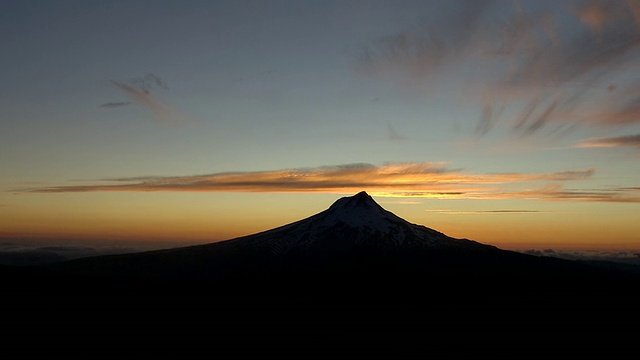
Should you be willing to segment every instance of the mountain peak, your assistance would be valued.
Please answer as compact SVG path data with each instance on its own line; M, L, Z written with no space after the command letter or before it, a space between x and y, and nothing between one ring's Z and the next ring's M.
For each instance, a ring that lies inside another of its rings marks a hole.
M373 201L373 199L365 192L367 191L362 191L351 197L355 200L360 201L360 202L369 200Z
M367 227L371 230L376 230L382 233L386 232L391 224L408 223L394 214L386 210L381 206L369 195L364 191L362 191L352 196L343 197L334 202L325 212L321 213L325 216L323 222L324 224L331 223L341 223L348 226L356 228Z
M458 246L457 242L447 235L421 225L410 223L379 205L367 192L361 191L354 195L342 197L335 201L328 209L304 219L256 235L248 240L254 247L262 248L274 254L303 253L307 256L324 256L350 253L359 249L365 253L384 251L403 251L408 249L447 248Z
M379 204L377 204L373 198L364 191L361 191L355 195L347 197L344 197L339 199L331 205L330 209L343 208L351 208L370 209L374 209L381 208Z

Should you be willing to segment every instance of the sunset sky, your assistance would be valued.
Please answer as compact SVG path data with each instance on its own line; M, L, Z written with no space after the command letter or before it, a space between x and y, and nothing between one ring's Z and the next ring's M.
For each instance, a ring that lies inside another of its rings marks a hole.
M319 213L341 197L366 190L380 205L404 219L455 236L514 250L540 249L640 252L640 1L332 1L328 0L254 1L78 1L2 0L0 6L0 239L5 249L39 245L159 247L215 242L269 229Z

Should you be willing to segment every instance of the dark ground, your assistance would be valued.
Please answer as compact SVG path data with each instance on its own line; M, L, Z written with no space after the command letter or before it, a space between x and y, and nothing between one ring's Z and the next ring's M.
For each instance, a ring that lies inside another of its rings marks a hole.
M242 274L218 282L207 279L161 279L97 278L93 276L60 274L36 268L3 267L1 272L3 288L3 346L9 358L74 357L189 358L219 356L238 358L277 357L308 358L423 358L433 355L437 358L486 357L530 358L536 356L559 358L602 355L612 360L635 352L640 341L640 314L637 276L578 275L539 276L501 272L485 276L482 271L457 273L435 272L410 273L378 264L379 268L358 269L339 267L330 271L301 273L263 271L262 276Z

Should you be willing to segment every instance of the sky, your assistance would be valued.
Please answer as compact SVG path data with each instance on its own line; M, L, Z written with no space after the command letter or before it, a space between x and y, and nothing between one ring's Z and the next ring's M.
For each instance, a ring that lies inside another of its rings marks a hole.
M0 257L36 251L43 256L78 256L103 251L133 251L214 242L259 232L305 218L328 208L338 198L366 191L384 208L409 221L458 238L466 238L510 250L550 253L590 252L637 259L640 248L640 1L443 1L292 0L288 1L92 1L0 0L0 8L0 208Z

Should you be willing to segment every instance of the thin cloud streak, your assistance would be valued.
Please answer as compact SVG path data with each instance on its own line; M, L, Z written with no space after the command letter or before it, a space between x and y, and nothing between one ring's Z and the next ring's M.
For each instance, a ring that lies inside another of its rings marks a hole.
M541 213L544 211L532 210L492 210L470 211L462 211L447 209L428 209L424 211L443 214L460 215L468 215L499 214L524 214L537 213Z
M640 134L635 134L635 135L612 137L599 138L586 140L577 144L576 147L590 148L591 147L631 147L640 148Z
M586 169L537 174L513 173L475 174L452 168L445 163L426 162L422 163L388 163L381 166L360 163L312 168L275 170L271 171L217 173L205 175L169 177L143 177L104 179L116 184L100 184L42 187L14 191L18 193L64 193L121 191L142 192L170 191L175 192L317 192L343 194L365 189L376 196L385 197L457 199L501 199L518 198L544 200L604 201L621 202L640 202L640 190L633 188L622 188L584 191L566 190L559 182L589 180L595 173L596 169ZM513 190L514 186L524 186L532 183L545 183L536 190Z
M397 132L391 124L391 122L388 122L387 131L387 139L391 141L402 141L410 139L408 137Z
M536 200L575 201L604 202L627 203L640 203L640 189L636 188L613 188L598 190L583 190L565 189L562 184L550 184L538 189L518 192L503 195L515 198L520 198Z
M100 107L113 108L121 107L126 106L132 104L132 102L126 101L122 101L118 102L109 102L99 105Z
M178 126L187 124L190 119L173 107L157 99L152 92L158 89L168 89L168 86L158 77L152 74L149 74L144 77L133 78L127 81L121 81L111 80L111 83L128 96L135 102L142 105L152 112L156 121L162 125L171 126ZM130 104L126 102L109 102L100 106L105 107L118 107Z

